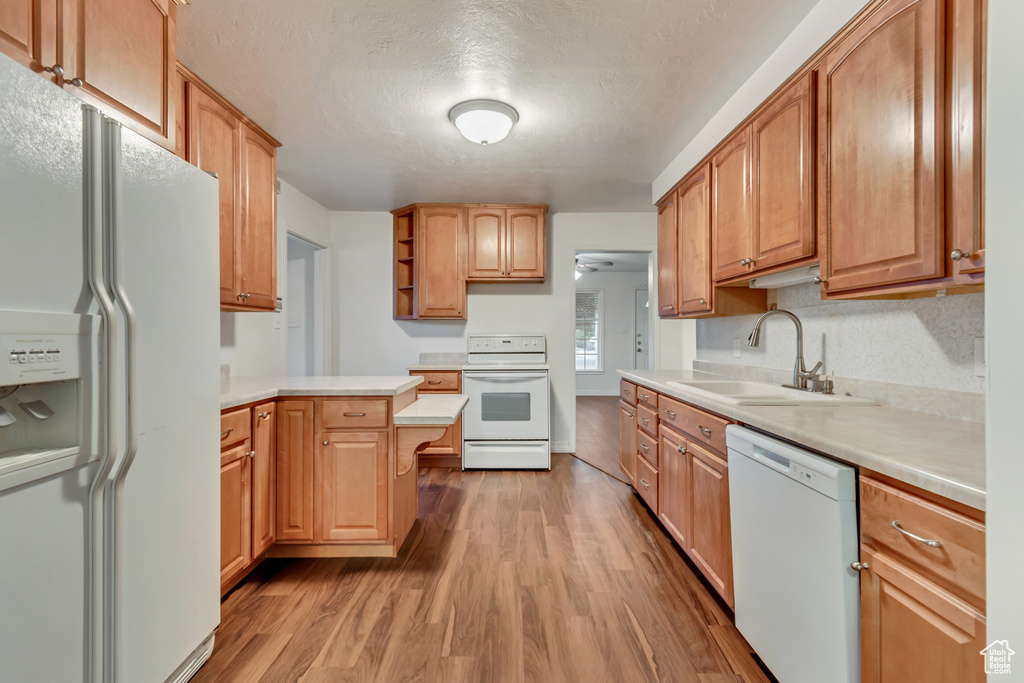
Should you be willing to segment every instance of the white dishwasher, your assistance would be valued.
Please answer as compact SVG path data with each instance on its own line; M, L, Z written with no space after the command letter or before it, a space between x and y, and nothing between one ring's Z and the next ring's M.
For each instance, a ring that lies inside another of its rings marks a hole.
M850 565L858 560L856 473L854 469L743 427L729 426L726 430L728 452L736 627L781 683L856 683L860 682L859 611L859 575Z

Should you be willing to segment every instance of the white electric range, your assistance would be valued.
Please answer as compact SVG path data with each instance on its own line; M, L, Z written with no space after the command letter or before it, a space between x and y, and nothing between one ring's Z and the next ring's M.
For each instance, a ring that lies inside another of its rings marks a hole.
M468 339L468 362L463 367L463 391L469 398L463 417L464 452L463 469L550 469L550 390L545 337L540 335L475 334Z

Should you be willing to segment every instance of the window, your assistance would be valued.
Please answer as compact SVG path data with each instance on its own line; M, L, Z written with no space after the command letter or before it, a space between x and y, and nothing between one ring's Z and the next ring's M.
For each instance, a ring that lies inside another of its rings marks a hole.
M603 350L601 341L603 320L603 290L577 290L576 295L575 358L575 368L577 372L602 372L603 366L602 360Z

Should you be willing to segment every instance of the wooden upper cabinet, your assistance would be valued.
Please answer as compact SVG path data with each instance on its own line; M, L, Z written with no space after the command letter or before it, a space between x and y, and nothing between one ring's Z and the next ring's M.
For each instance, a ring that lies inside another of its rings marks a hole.
M545 232L546 209L538 207L513 207L506 208L506 245L505 276L509 278L535 280L543 280L545 276Z
M334 432L324 434L324 443L318 447L317 473L320 484L317 518L317 540L321 542L344 541L380 541L388 539L388 436L386 432Z
M545 232L546 206L483 205L468 207L467 212L468 255L467 280L492 282L510 279L529 280L543 280L545 275Z
M677 192L679 253L678 260L678 291L679 313L684 314L711 311L713 307L710 267L711 263L710 164L705 164L683 181Z
M679 238L677 218L678 193L673 192L658 205L657 249L658 273L658 313L661 318L679 315L679 292L678 284L679 262Z
M469 209L467 213L468 253L469 262L467 272L467 278L488 280L499 279L505 275L506 265L504 242L506 211L500 208L487 207L481 208L475 207Z
M786 263L814 257L816 252L815 218L813 208L814 138L815 113L813 108L814 76L809 73L794 83L761 111L752 123L754 205L752 243L752 271L766 269Z
M240 198L240 226L237 245L238 253L237 279L240 291L245 295L244 305L272 311L276 306L277 233L276 228L276 149L265 138L244 123L241 128L241 162L239 166Z
M137 132L172 151L174 147L176 105L175 101L176 5L172 0L63 0L63 82L67 89L118 119ZM82 79L78 86L74 79Z
M948 215L953 243L949 247L952 273L958 284L982 283L985 264L985 242L983 188L984 184L984 155L985 47L986 25L985 3L974 0L952 0L951 82L950 86L952 143L951 148L949 195L947 199Z
M945 2L938 0L901 0L885 3L845 37L825 57L819 73L818 102L818 196L819 226L823 242L822 273L826 293L940 277L945 274L943 202L944 196L944 82Z
M219 182L220 278L220 301L222 310L245 311L272 311L276 309L277 289L277 201L276 150L279 144L185 67L179 64L176 75L186 100L187 122L185 129L187 160L205 171L216 173Z
M240 122L230 111L194 84L188 84L186 88L189 114L189 161L200 169L217 174L219 186L220 256L220 302L229 304L238 303L240 290L235 280L237 254L236 233L235 227L238 220L238 165L240 133Z
M465 277L466 249L463 223L465 212L461 206L430 206L417 209L415 216L416 278L418 318L446 318L465 319L466 295Z
M255 407L253 414L253 447L254 455L252 459L252 557L256 558L263 553L275 542L276 534L276 402L268 402Z
M60 0L3 0L0 4L0 52L37 72L56 83L60 80L53 73L45 73L44 69L60 63L58 56L58 4Z
M314 400L299 400L295 401L277 401L277 454L276 471L277 475L276 506L277 540L282 541L299 541L312 542L314 537L313 522L314 476Z
M712 158L712 227L713 277L715 281L747 273L749 269L748 260L752 258L751 235L752 217L751 157L752 149L750 126L746 126L720 146Z

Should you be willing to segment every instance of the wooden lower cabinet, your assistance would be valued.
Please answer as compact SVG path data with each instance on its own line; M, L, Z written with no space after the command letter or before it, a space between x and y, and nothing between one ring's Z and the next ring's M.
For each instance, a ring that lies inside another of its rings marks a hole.
M867 546L861 546L861 561L869 566L861 572L861 614L862 682L867 683L955 683L980 682L985 680L983 660L979 654L985 646L985 619L981 613L898 562Z
M253 412L253 432L254 437L252 463L252 557L256 558L263 554L276 541L276 405L273 401L256 406Z
M251 562L251 526L250 443L246 441L241 444L221 453L221 582L222 588Z
M620 468L630 483L634 484L636 463L636 417L635 408L627 403L620 400L619 406L620 424Z
M318 542L353 541L383 541L387 539L388 523L388 441L386 432L327 432L318 448L316 467L318 485L318 503L315 518Z
M463 437L461 416L454 424L448 427L443 437L418 450L418 466L423 467L443 467L462 468ZM429 371L410 371L410 376L424 376L424 382L417 387L417 396L435 394L461 394L461 380L462 374L460 370L431 370Z
M727 461L698 445L691 443L687 445L687 466L690 510L690 529L689 542L683 545L688 554L727 603L733 606L732 553Z
M277 526L277 539L281 541L297 541L312 542L314 538L313 520L314 480L314 401L310 400L278 401L277 408Z
M687 548L689 540L690 510L689 460L686 451L686 440L669 429L661 428L660 433L661 468L660 491L661 508L659 518L670 534L683 549Z

